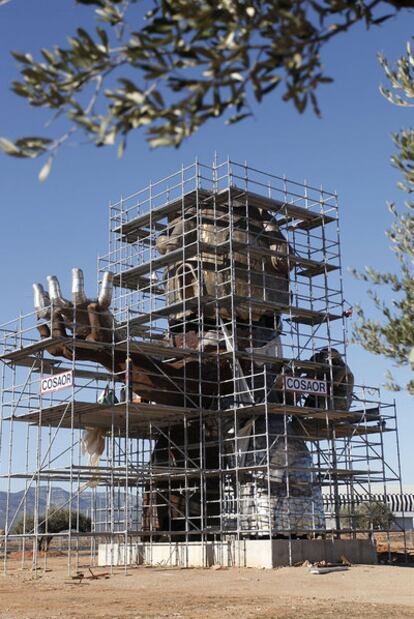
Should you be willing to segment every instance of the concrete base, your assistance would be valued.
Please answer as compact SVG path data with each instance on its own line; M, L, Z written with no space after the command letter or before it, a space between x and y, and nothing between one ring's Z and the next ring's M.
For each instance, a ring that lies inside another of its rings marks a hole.
M187 544L181 542L173 543L132 543L126 546L122 544L100 544L98 550L98 566L143 564L152 566L163 565L182 567L209 567L213 565L221 565L227 567L246 567L269 568L298 564L307 560L312 563L317 561L340 562L343 555L353 564L377 564L376 549L374 543L368 540L318 540L234 540L226 542L191 542Z

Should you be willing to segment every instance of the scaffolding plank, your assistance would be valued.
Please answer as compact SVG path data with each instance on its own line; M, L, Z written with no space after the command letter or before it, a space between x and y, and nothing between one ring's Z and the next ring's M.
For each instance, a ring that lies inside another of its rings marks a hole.
M298 323L316 325L324 322L337 320L341 318L341 316L333 313L317 311L299 307L292 305L285 305L251 297L246 297L234 296L234 302L239 303L243 305L260 307L292 316L291 320Z
M151 260L143 263L114 275L114 285L135 290L137 287L141 277L151 271L153 272L171 263L188 260L196 255L200 250L200 244L196 243L192 243L182 248L179 248L166 254L155 257Z
M92 480L101 486L126 485L135 487L137 483L143 484L173 480L190 479L209 478L223 477L224 471L218 469L207 469L172 467L130 467L128 472L120 467L115 467L111 470L107 470L103 467L73 467L78 483ZM344 479L361 478L375 482L374 475L381 476L381 471L362 469L349 469L329 467L308 467L276 465L269 468L280 470L284 469L293 472L302 472L313 473L322 481L334 477L339 480ZM74 476L69 467L60 469L44 468L36 474L36 479L47 481L67 481ZM251 465L225 469L225 475L239 475L243 473L264 472L268 470L267 465ZM11 473L8 477L16 479L32 479L33 475L26 472ZM6 476L0 475L0 479Z
M143 287L153 294L164 294L164 289L151 282L148 274L158 269L184 260L188 260L197 255L203 259L203 253L223 255L228 254L230 250L249 252L261 257L265 256L287 258L284 253L270 250L264 247L259 247L247 242L228 239L214 246L201 242L194 242L162 255L157 256L140 264L122 271L114 275L114 286L135 290ZM297 269L297 274L306 277L314 277L321 274L339 270L339 265L322 261L318 261L290 253L288 259L290 266Z
M166 291L165 287L162 283L160 284L155 280L151 280L151 278L145 275L136 275L136 282L134 282L134 289L138 288L142 291L148 294L154 295L165 295Z
M283 357L278 358L260 353L260 348L249 351L218 351L220 356L231 360L234 356L239 359L245 359L250 361L254 361L258 363L265 363L273 365L279 369L285 365L289 365L293 373L297 369L301 371L308 370L324 370L329 372L331 367L329 364L317 362L309 360L295 359Z
M128 436L137 438L150 436L150 423L160 427L169 425L173 422L182 422L184 418L198 418L201 410L184 407L180 407L142 403L136 403L109 405L103 405L87 402L74 401L60 404L39 410L32 411L23 415L14 417L15 421L23 422L38 426L55 427L66 429L72 428L81 429L88 427L98 428L109 431L113 428L115 432L125 436L128 427ZM212 411L204 411L204 414L208 414Z
M181 301L155 309L149 313L143 313L140 315L130 319L129 324L133 328L137 325L142 325L146 323L166 317L173 314L192 309L197 309L199 306L199 301L198 297L192 297L194 298L188 299L184 302ZM200 303L202 307L212 302L212 298L205 295L202 299Z
M44 370L52 372L54 367L60 371L71 368L61 367L62 360L58 359L40 358L32 356L33 348L39 351L45 351L52 346L65 344L70 349L77 349L102 350L122 352L135 352L147 355L160 355L164 357L206 356L211 357L215 352L201 352L193 349L176 347L161 343L159 339L152 341L125 341L113 343L103 342L96 342L69 337L65 338L47 338L38 342L39 346L34 347L31 345L21 349L11 350L3 354L0 358L12 365L19 365L25 367L35 367L37 372L44 362ZM112 376L101 370L81 369L75 368L75 375L86 378L97 378L101 380L110 380Z
M285 358L277 358L260 353L260 348L253 352L242 351L230 352L226 350L214 350L206 352L188 348L176 347L160 341L161 337L153 340L130 341L128 345L126 341L112 344L108 343L87 341L68 337L69 338L50 338L46 340L40 340L40 350L45 350L52 345L64 343L70 347L82 349L88 349L129 352L133 351L147 355L161 355L165 357L183 357L190 356L215 358L218 353L221 358L233 359L233 355L240 359L252 360L262 363L268 363L279 367L290 364L292 369L297 368L301 370L323 369L329 371L331 365L308 360ZM34 367L37 372L43 366L45 371L52 372L54 368L58 371L63 371L71 368L62 366L63 361L59 359L40 358L31 356L32 346L10 351L1 356L5 360L10 360L10 364L25 367ZM87 378L98 378L104 380L109 379L110 375L101 370L95 371L91 369L83 370L76 368L77 375ZM132 319L130 323L136 320Z
M339 270L340 266L326 261L318 261L296 254L291 251L288 256L283 252L271 250L265 247L261 247L248 242L228 239L217 245L206 250L211 254L216 251L222 254L227 254L231 248L234 252L242 250L248 253L251 253L261 257L265 255L271 257L287 259L290 268L295 268L298 275L309 277L313 277L326 272L330 272L335 270Z
M378 424L371 426L347 424L342 423L335 426L335 432L319 427L315 428L311 422L306 421L302 423L304 432L303 434L298 433L298 438L308 440L313 442L317 442L336 439L334 440L349 438L362 437L374 434L381 434L395 431L390 428L381 428Z
M335 320L339 320L342 316L335 314L328 313L322 312L312 312L310 309L307 314L302 312L295 315L297 313L295 311L287 312L285 313L291 313L293 316L287 319L292 323L306 325L311 326L315 326L321 324L325 322L330 322Z
M151 423L156 427L166 427L171 424L183 422L184 417L193 419L212 415L218 412L194 408L142 403L124 403L113 405L103 405L94 403L77 401L71 401L46 408L35 410L13 418L16 421L49 427L57 427L65 429L72 428L82 429L86 427L94 427L109 431L113 428L116 433L125 436L128 428L128 437L143 438L149 437ZM364 410L363 415L353 412L313 409L304 407L272 404L256 404L246 407L240 407L236 410L242 417L266 414L266 407L268 413L272 414L294 416L309 420L347 423L348 424L379 420L379 414ZM329 432L329 429L320 425L321 431ZM354 426L362 432L362 425ZM235 409L231 409L226 412L233 414ZM220 414L226 414L225 410Z
M393 429L385 427L381 421L377 422L377 418L370 422L372 425L367 425L366 423L352 422L352 414L351 420L341 421L333 424L324 422L316 419L302 419L298 420L298 428L297 433L298 437L314 441L318 441L347 438L357 437L374 434L380 434L393 431Z
M51 337L36 341L34 341L24 346L16 349L7 350L3 352L0 356L0 360L16 360L24 358L34 354L45 350L52 345L55 344L64 343L71 338L53 338Z
M295 230L301 229L299 230L309 231L335 221L335 218L328 215L322 214L316 215L318 214L314 213L314 217L310 219L304 219L298 223L293 226Z
M288 225L288 229L292 231L300 230L307 231L320 227L333 222L337 221L337 218L324 213L319 213L297 206L286 204L288 205L283 205L283 211L285 215L276 219L279 227L283 229L283 226Z
M306 208L284 201L264 196L248 190L244 190L236 187L231 188L232 197L239 199L244 198L251 205L258 208L284 214L283 220L278 220L279 226L296 219L301 222L295 225L295 228L300 228L305 230L309 230L337 220L336 217L323 213L318 213L310 209Z
M195 204L197 199L202 200L211 196L211 192L202 189L192 190L184 194L180 198L168 201L161 205L153 208L114 228L113 232L121 235L123 240L129 243L135 242L140 235L139 230L148 226L152 223L169 215L180 212L182 208L186 208Z
M289 364L293 370L330 370L330 365L309 360L285 358L278 358L260 353L260 349L253 351L238 351L232 352L225 350L200 351L195 349L172 346L160 337L153 340L130 341L129 346L126 341L114 344L88 341L70 338L63 340L66 345L81 349L94 349L99 350L103 349L127 352L136 352L151 356L157 355L166 358L175 357L179 358L188 356L208 358L215 358L217 354L222 358L232 359L234 355L239 359L271 364L280 367ZM25 367L34 368L37 373L43 365L44 370L53 374L53 370L62 371L72 368L62 365L63 361L59 359L40 358L31 356L29 351L27 355L19 356L27 350L25 348L5 354L7 358L12 358L10 364ZM87 378L95 378L101 380L110 380L112 376L103 370L81 369L75 368L75 376ZM55 338L47 341L45 348L57 343L62 343L62 339Z
M265 308L283 314L288 314L292 322L300 323L310 325L317 325L328 321L332 321L340 319L341 315L281 304L251 297L243 297L235 295L233 297L234 303L246 307L256 307ZM156 309L149 313L145 313L130 320L130 325L140 325L192 308L205 307L212 304L222 307L232 302L229 296L220 298L215 298L204 294L200 299L196 296L185 301L185 305L182 301Z
M40 358L39 357L27 356L28 357L20 358L13 362L8 362L8 365L15 365L28 368L37 373L43 371L47 372L52 373L56 370L63 371L71 368L66 368L62 367L62 360L58 359Z
M37 352L43 352L57 345L66 345L69 349L98 350L102 350L124 352L139 351L139 341L136 345L133 341L110 342L99 342L69 337L51 337L40 340L34 344L31 344L22 348L7 351L0 355L0 360L9 361L13 363L29 366L31 359L38 366L42 359L31 356ZM53 360L47 359L44 361L53 363Z
M241 407L236 407L237 412L248 416L268 413L278 415L284 415L309 418L309 419L322 420L331 422L340 421L346 421L350 423L357 423L367 421L379 421L381 417L379 407L363 410L358 410L344 411L329 409L320 409L294 405L270 403L266 404L262 403L260 404L254 404ZM228 409L233 411L236 409Z
M298 275L311 278L319 275L337 270L339 270L340 266L325 262L319 262L311 260L305 259L300 259L297 264L301 267L297 272Z
M330 422L335 421L346 421L349 423L357 423L365 421L378 421L380 418L380 411L378 407L374 407L370 409L345 411L328 409L316 409L305 407L293 406L289 405L284 407L287 414L291 414L297 416L304 416L313 419L317 419L326 420ZM271 412L275 413L277 405L272 405Z
M250 205L254 207L278 213L282 212L285 216L280 220L280 225L295 220L299 222L294 227L308 230L336 221L336 217L323 213L318 213L312 210L291 203L268 197L237 187L232 187L228 189L224 189L214 192L203 189L195 189L186 193L181 197L165 203L135 217L129 221L115 227L112 232L120 235L125 242L132 243L142 236L139 231L143 228L147 228L152 223L174 213L179 213L182 209L196 204L198 200L202 202L212 198L217 203L225 203L231 194L231 199L244 200Z
M40 359L36 357L29 357L25 358L22 358L8 364L32 369L32 371L36 373L45 372L52 374L72 370L72 366L64 365L62 360L56 359ZM111 382L118 379L107 372L102 370L75 368L73 371L75 377Z

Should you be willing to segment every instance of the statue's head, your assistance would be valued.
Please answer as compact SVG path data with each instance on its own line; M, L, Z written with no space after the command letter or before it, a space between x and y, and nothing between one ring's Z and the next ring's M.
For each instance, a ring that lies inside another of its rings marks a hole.
M218 204L212 198L206 200L197 208L193 205L178 215L171 216L165 232L157 239L156 247L161 254L176 257L165 269L167 300L168 305L183 304L169 317L174 320L183 320L197 311L201 298L203 315L207 317L220 316L226 319L231 317L233 306L237 319L257 321L266 314L273 315L274 310L260 303L265 302L287 306L289 301L289 245L280 230L276 220L263 210L235 200Z

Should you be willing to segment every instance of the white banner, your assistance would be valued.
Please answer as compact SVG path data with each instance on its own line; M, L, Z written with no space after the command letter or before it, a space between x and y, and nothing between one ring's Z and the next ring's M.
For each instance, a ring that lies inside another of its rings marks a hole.
M288 376L283 376L285 389L289 391L308 393L316 394L321 395L328 395L327 386L327 381L323 380Z
M45 377L41 379L40 386L40 393L41 395L57 391L73 386L73 370L67 370L67 371L57 374Z

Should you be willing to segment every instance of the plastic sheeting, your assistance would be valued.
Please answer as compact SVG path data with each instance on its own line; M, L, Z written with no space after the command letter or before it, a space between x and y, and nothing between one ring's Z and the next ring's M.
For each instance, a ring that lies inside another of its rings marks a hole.
M266 423L263 417L248 421L239 431L236 440L238 454L229 455L228 461L233 467L237 457L239 466L245 469L252 467L249 473L241 473L237 490L231 483L228 489L228 497L226 521L231 528L237 526L237 514L239 519L238 526L242 532L259 535L272 534L301 534L311 531L323 529L325 524L323 500L321 489L312 470L313 465L312 456L304 440L293 436L292 424L287 422L287 436L284 435L284 421L280 416L270 415L268 421L269 437L266 436ZM267 449L269 453L269 463L267 455ZM258 469L262 464L263 470Z

